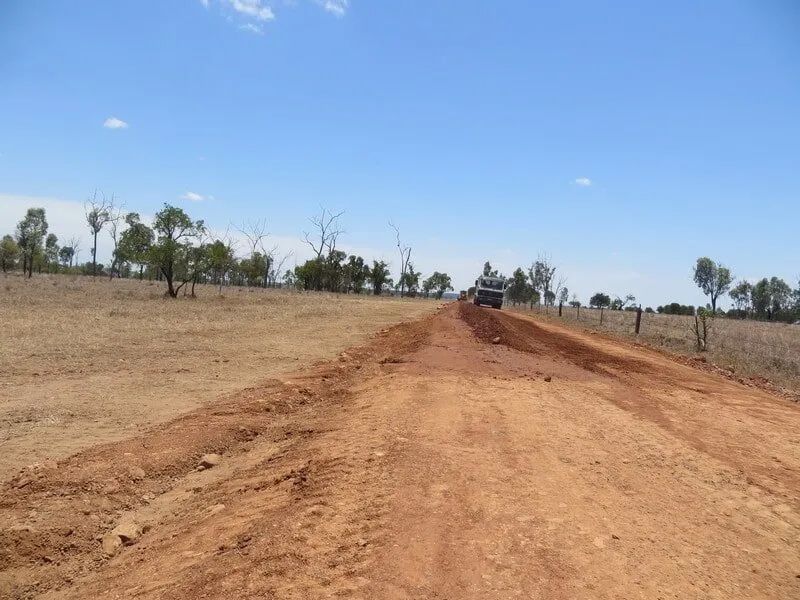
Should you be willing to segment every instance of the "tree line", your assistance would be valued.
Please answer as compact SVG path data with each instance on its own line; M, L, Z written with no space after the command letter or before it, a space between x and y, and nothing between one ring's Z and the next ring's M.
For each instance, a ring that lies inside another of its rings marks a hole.
M795 290L784 280L775 276L762 278L754 283L744 280L735 281L730 269L707 257L699 257L693 268L693 280L710 301L704 306L684 305L674 301L655 308L647 307L644 312L676 315L693 316L701 312L711 317L748 318L753 319L792 322L800 320L800 276ZM596 292L589 300L589 307L616 310L637 310L636 299L632 294L613 297L603 292ZM548 273L547 269L536 262L527 275L519 268L511 279L514 290L521 290L527 285L526 292L519 294L519 299L532 295L534 303L539 301L539 295L527 281L543 281L542 276L536 273ZM718 306L719 299L726 295L732 300L733 307L726 311ZM574 297L568 304L574 307L580 307L581 303ZM567 295L564 291L560 300L565 304ZM512 290L509 286L509 299L513 301ZM551 304L554 297L551 293Z
M762 278L753 283L743 279L735 281L730 269L707 257L700 257L694 268L694 281L709 298L709 308L713 314L718 314L717 301L719 297L727 294L732 300L734 307L726 312L726 316L792 322L800 318L800 277L798 277L798 286L795 290L784 280L775 276Z
M303 290L380 294L397 292L402 296L424 295L439 298L453 289L449 275L436 271L424 280L411 261L411 248L400 244L399 230L393 225L401 251L402 265L396 284L391 275L389 263L383 260L366 261L363 257L348 254L336 247L343 230L339 222L342 215L321 208L321 214L311 218L312 232L304 232L303 238L312 250L313 257L292 269L283 267L292 254L279 254L277 247L267 247L266 221L249 222L238 229L250 245L246 256L237 258L230 230L221 236L213 236L202 220L193 220L183 209L167 204L156 214L151 225L144 223L138 213L123 211L114 198L95 193L84 205L85 220L91 239L90 260L79 264L80 239L73 238L60 245L58 236L50 231L44 208L29 208L13 234L5 234L0 242L0 268L5 272L20 270L29 278L35 273L64 273L125 278L154 279L165 283L167 296L175 298L181 293L194 297L196 283L206 283L224 286L294 287ZM110 236L113 246L109 265L97 262L98 237L104 232Z
M712 317L719 316L793 322L800 320L800 276L795 290L784 280L774 276L769 278L765 277L753 283L746 280L735 281L730 269L707 257L699 257L693 268L693 280L709 300L706 306L685 305L677 302L667 303L656 308L646 307L645 312L654 313L693 316L701 312ZM514 305L523 304L552 306L556 303L578 308L583 305L574 293L570 299L564 276L556 277L557 268L552 264L552 259L547 254L539 256L527 269L518 266L506 281L506 301ZM635 311L640 308L633 294L613 295L603 292L595 292L589 299L588 305L593 308L627 311ZM726 311L718 306L719 300L727 294L734 306ZM498 276L498 272L486 261L482 274L486 276Z

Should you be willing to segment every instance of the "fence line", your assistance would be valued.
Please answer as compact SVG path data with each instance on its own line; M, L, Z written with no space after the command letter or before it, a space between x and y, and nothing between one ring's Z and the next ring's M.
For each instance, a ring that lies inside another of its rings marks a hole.
M583 307L562 306L559 318L559 306L521 305L506 305L513 310L544 315L557 319L579 323L593 328L619 333L649 341L654 341L660 345L689 351L696 349L696 340L692 327L694 323L692 316L680 315L668 315L642 311L640 331L635 333L637 311L616 311ZM708 349L723 353L728 350L744 353L749 346L756 346L764 353L795 365L800 374L800 327L789 324L717 317L712 320Z

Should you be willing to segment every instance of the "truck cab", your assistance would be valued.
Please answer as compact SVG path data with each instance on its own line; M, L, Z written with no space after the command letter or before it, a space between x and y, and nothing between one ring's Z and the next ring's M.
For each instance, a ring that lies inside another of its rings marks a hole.
M480 276L475 283L475 288L474 304L479 306L484 305L492 306L494 308L500 309L502 305L506 284L504 278L491 276Z

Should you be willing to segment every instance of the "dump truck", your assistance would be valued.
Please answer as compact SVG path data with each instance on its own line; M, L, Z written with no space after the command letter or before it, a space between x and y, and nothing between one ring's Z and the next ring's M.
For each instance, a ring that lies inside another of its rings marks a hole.
M504 293L506 286L505 279L500 277L490 276L480 276L475 283L475 293L473 301L475 305L487 305L497 309L501 308L503 301Z

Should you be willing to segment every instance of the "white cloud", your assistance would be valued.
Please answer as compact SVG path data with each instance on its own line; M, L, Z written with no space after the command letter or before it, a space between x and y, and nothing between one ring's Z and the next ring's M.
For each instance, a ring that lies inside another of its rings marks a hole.
M590 187L592 184L592 180L586 177L579 177L574 180L574 184L575 184L582 187Z
M263 4L261 0L228 0L231 7L237 12L260 21L269 21L274 20L275 16L271 8Z
M194 202L200 202L207 199L206 197L200 194L191 191L187 191L186 193L180 196L180 199L189 201Z
M263 28L260 26L252 23L248 23L240 26L239 25L239 29L253 33L257 35L263 35Z
M210 7L209 6L210 0L200 0L200 3L206 8Z
M326 11L339 17L343 17L349 7L349 0L316 0L317 4L321 6Z
M106 119L103 124L103 127L110 129L124 129L129 127L128 123L118 118L112 116Z

